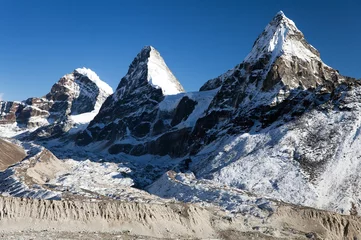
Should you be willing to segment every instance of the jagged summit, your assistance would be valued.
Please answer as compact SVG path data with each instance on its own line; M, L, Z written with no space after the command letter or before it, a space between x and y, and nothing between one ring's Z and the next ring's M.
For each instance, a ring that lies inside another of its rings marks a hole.
M182 86L170 70L164 61L160 54L154 47L150 46L145 46L136 57L133 61L130 66L127 74L121 81L117 89L118 90L122 88L127 84L127 90L131 91L147 82L152 86L157 89L162 89L162 93L165 95L172 95L184 92L184 90Z
M320 60L320 56L318 51L314 47L307 43L302 32L298 29L293 21L286 17L286 15L281 11L279 11L272 20L266 27L262 33L255 42L251 51L245 59L244 62L254 63L262 59L269 59L269 63L273 63L276 58L282 55L291 58L292 56L296 56L304 60L315 59Z

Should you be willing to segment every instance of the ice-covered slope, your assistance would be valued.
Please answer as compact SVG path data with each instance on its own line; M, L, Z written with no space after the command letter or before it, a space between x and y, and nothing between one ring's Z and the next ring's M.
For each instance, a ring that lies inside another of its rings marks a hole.
M78 68L74 71L84 76L88 77L91 81L95 83L100 90L100 91L105 93L105 94L109 95L113 93L113 89L106 83L100 79L98 75L93 71L90 69L84 67L82 68Z
M343 96L333 101L328 101L305 113L296 120L289 122L277 121L266 129L256 129L237 135L229 135L219 139L199 153L200 161L194 164L194 170L198 176L210 179L220 184L224 184L253 192L265 196L281 199L285 201L339 212L348 214L353 201L359 209L361 196L358 191L361 187L360 174L361 160L361 153L359 147L360 142L361 108L360 101L361 89L358 85L354 90L337 92L333 94ZM217 149L214 153L208 154L213 149ZM285 114L285 118L290 116Z

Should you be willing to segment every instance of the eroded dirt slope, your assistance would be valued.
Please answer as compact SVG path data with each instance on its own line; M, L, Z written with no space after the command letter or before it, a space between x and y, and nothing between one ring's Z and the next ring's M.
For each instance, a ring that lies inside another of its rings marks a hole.
M14 144L2 139L0 139L0 171L2 171L8 168L8 167L17 163L24 159L26 155L24 150L20 147Z

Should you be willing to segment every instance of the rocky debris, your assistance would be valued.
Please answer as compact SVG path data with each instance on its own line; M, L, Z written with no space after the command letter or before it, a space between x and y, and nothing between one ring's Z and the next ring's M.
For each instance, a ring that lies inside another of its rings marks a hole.
M169 171L146 188L148 192L166 199L170 199L174 198L178 201L190 203L196 203L208 207L210 206L217 207L234 214L242 214L245 216L253 216L264 219L274 212L278 205L278 203L273 200L257 196L249 192L234 188L229 187L225 185L215 183L209 180L203 179L197 179L192 172L182 173L178 173L173 171Z
M56 178L57 174L64 172L69 171L69 167L64 162L59 160L53 153L46 149L43 149L40 153L29 159L29 165L26 166L26 168L22 167L17 170L17 176L21 175L21 172L24 171L23 175L26 185L31 186L35 184L40 185L48 184L50 180Z

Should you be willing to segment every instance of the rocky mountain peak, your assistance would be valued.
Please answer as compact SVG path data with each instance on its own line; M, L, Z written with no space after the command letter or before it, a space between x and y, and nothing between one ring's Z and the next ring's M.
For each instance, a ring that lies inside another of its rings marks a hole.
M298 29L293 21L285 16L285 14L280 10L275 16L260 35L255 42L251 51L245 59L244 61L250 63L255 63L261 59L267 58L271 64L278 58L276 57L282 56L290 58L294 56L305 60L314 59L320 60L320 56L318 51L314 47L307 43L302 32Z
M100 79L98 75L93 71L84 67L75 69L72 73L64 75L58 82L53 85L51 91L45 96L47 100L61 102L67 101L69 103L65 105L68 110L72 114L78 114L94 110L99 109L102 104L108 96L112 94L113 92L112 88L106 83Z

